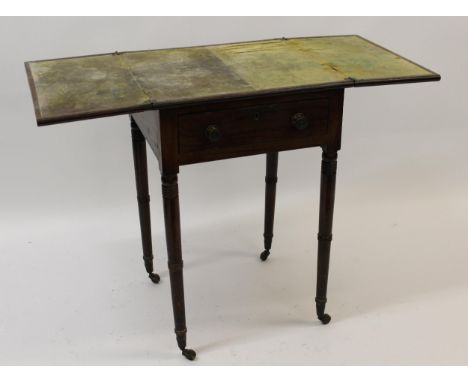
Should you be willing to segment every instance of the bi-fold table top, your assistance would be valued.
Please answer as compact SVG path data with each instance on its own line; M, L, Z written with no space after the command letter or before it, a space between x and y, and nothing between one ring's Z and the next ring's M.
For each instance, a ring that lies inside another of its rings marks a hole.
M42 125L135 112L150 109L158 109L182 104L303 90L344 88L348 87L439 80L439 75L357 35L277 39L196 47L115 53L89 56L27 62L26 66L38 124Z

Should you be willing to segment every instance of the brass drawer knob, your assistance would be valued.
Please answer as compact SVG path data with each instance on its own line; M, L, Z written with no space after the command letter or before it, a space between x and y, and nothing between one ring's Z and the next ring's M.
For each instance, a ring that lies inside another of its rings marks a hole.
M309 125L308 121L306 117L303 113L295 113L291 118L291 122L293 126L294 127L299 130L303 130L307 128Z
M221 137L221 133L217 126L215 125L209 125L205 130L205 135L208 140L212 143L215 143L219 141Z

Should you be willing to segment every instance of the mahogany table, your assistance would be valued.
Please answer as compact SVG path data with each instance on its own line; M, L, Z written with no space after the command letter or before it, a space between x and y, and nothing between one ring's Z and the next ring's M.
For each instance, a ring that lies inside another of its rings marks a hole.
M337 165L337 153L340 148L344 89L353 87L441 80L439 75L357 35L319 37L287 38L231 44L108 54L29 62L25 63L38 125L46 125L121 114L130 114L136 185L145 268L154 284L160 279L153 269L153 262L147 170L146 141L157 157L161 174L169 272L177 343L186 359L194 360L196 352L186 347L186 327L178 188L179 166L256 154L266 154L264 249L260 256L264 262L269 256L272 243L278 159L278 151L320 146L322 150L316 302L317 316L326 325L331 319L325 311Z

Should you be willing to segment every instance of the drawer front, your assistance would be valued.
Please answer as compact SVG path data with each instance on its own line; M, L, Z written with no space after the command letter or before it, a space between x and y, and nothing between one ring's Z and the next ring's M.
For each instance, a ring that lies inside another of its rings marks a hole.
M271 103L249 107L222 109L217 109L180 115L178 120L179 146L179 162L183 164L248 155L271 151L276 151L315 146L327 143L329 119L329 98L322 98L306 99L277 103Z

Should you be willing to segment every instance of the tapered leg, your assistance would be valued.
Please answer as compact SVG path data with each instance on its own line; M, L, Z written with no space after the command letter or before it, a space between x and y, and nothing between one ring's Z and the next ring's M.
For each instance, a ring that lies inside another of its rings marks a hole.
M148 189L147 160L146 147L145 139L143 135L134 120L131 118L131 130L135 175L140 224L143 252L143 256L145 267L150 279L155 283L159 283L160 279L159 275L153 272L153 262L152 243L151 232L150 209L150 199Z
M266 153L266 165L265 188L265 205L264 228L264 246L265 250L261 253L260 257L262 261L266 260L270 254L271 244L272 246L275 205L277 176L278 160L278 152Z
M168 265L170 277L171 290L175 328L175 332L178 345L181 350L183 355L190 360L195 359L196 355L195 351L186 348L186 335L187 331L186 326L183 277L183 265L181 245L180 214L179 207L177 174L163 174L162 179L162 191L166 233L166 237L168 260Z
M337 151L325 148L324 147L322 156L321 173L320 207L319 218L318 247L317 279L316 300L316 309L319 320L324 324L328 324L332 318L325 312L325 307L327 300L327 289L329 266L331 239L332 241L332 228L335 192L337 161Z

